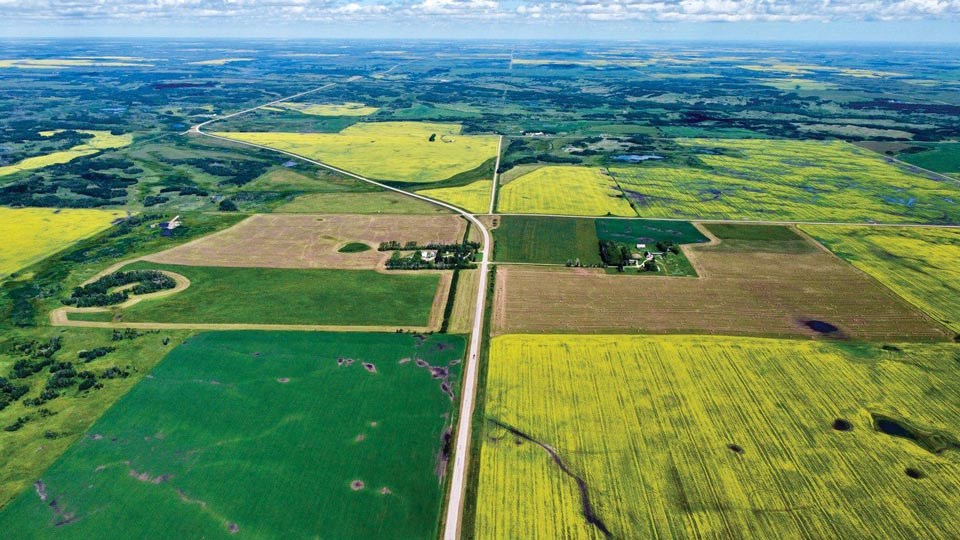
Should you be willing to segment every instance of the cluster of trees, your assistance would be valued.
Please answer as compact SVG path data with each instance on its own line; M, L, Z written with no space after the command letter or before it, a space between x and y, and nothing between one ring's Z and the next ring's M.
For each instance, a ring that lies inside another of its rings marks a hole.
M83 350L78 353L78 358L85 361L87 363L104 356L114 351L116 347L105 346L103 347L98 347L88 350Z
M224 178L218 183L222 186L229 185L243 186L266 172L272 165L271 161L249 160L215 160L199 158L189 158L187 159L166 159L165 162L174 165L188 165L214 176Z
M92 208L113 205L123 204L128 194L129 186L137 183L136 175L144 172L130 160L123 158L86 157L46 168L23 179L0 187L0 204L15 206L62 207L71 208ZM113 172L120 169L121 173Z
M476 264L473 263L476 252L479 248L479 242L465 242L457 244L429 244L423 248L418 247L415 242L409 242L402 248L389 246L399 246L399 242L386 242L381 244L381 251L395 251L386 264L386 268L393 270L450 269L461 269L474 268ZM423 249L436 250L436 257L431 260L424 260ZM405 256L400 252L413 250L412 254Z
M614 266L620 268L628 264L632 257L632 251L628 246L607 240L600 240L599 245L601 258L605 265L610 266Z
M103 277L92 283L74 289L70 297L62 300L63 304L81 307L106 306L121 303L129 298L130 292L137 295L153 293L162 290L174 288L176 284L175 280L162 272L154 270L135 270L124 272L115 272ZM136 283L131 288L110 292L110 289Z

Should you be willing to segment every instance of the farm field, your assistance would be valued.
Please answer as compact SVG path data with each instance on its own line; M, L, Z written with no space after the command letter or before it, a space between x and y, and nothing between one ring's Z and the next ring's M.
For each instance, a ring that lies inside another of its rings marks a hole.
M84 143L75 146L66 150L54 152L46 155L27 158L14 164L0 167L0 177L23 171L37 169L53 165L67 163L80 157L94 154L103 150L119 148L129 145L133 139L133 134L114 135L107 131L85 130L76 130L80 133L93 134L94 138Z
M519 177L502 186L499 191L498 202L498 211L504 213L577 215L584 216L632 216L636 215L612 178L593 168L564 166L546 166L534 170Z
M957 264L960 259L960 229L836 227L803 225L800 229L810 234L839 256L873 277L919 308L960 334L960 269Z
M604 240L632 245L638 243L654 243L658 241L671 241L677 244L700 243L709 240L689 222L634 219L574 218L547 216L527 216L507 215L498 217L499 225L494 229L496 261L503 262L550 264L562 264L579 259L583 266L594 266L602 263L599 253L599 241Z
M463 186L418 190L418 194L449 203L473 213L487 213L490 207L491 190L493 189L493 180L480 180Z
M73 329L65 334L59 329L18 329L4 328L0 353L0 376L14 384L29 387L22 400L0 407L0 427L11 428L0 431L0 501L0 509L19 493L27 489L62 453L83 436L87 429L118 399L138 383L161 358L190 334L185 331L143 332L121 333L118 340L107 329ZM27 406L22 401L39 398L52 376L47 368L31 375L14 376L16 362L37 360L19 352L16 347L35 342L44 345L55 343L56 352L51 356L57 363L71 363L75 372L89 372L94 374L99 387L79 390L80 379L75 379L74 384L57 390L58 396L39 405ZM104 347L111 349L106 354L88 361L80 357L80 353Z
M120 312L118 322L238 324L333 325L340 326L402 326L425 327L430 325L435 303L442 305L449 279L440 273L382 273L370 270L243 268L160 264L143 261L126 266L122 270L155 269L170 271L187 277L191 284L186 290L165 298L142 302Z
M926 149L920 152L912 153L903 153L898 155L898 159L917 166L933 171L952 175L956 176L960 175L960 142L944 142L928 145L923 145Z
M686 336L507 335L492 339L486 386L476 512L472 538L603 538L607 537L850 538L879 530L885 538L950 537L958 527L960 464L957 449L960 414L954 405L960 398L955 345L906 345L891 347L825 342ZM587 521L582 490L586 493L592 523ZM879 421L899 437L877 430Z
M0 511L0 527L23 538L122 538L155 536L221 538L243 537L262 538L435 538L442 496L435 468L454 403L441 385L457 392L464 342L461 337L349 333L217 332L196 335L171 352L152 372L113 407L52 467L36 477L37 483ZM444 370L446 377L433 378L431 366Z
M496 156L498 137L489 135L462 135L460 124L420 122L365 122L352 125L338 133L293 133L237 132L220 133L216 135L278 149L315 159L360 175L374 179L415 183L437 182L477 167Z
M499 224L493 231L495 243L494 258L499 262L550 264L562 265L569 261L579 258L583 265L588 266L601 263L598 244L597 229L593 219L558 217L518 216L498 216Z
M451 311L447 331L452 334L469 334L472 329L477 288L478 286L479 270L459 270L456 288L451 294L455 294L453 307Z
M799 253L784 253L777 242L769 249L724 249L722 236L720 246L684 246L684 251L700 278L623 275L606 275L602 270L507 266L498 269L492 319L493 334L516 333L688 333L791 337L831 336L867 340L947 340L953 334L874 280L822 250L814 249ZM828 324L826 333L815 329L820 321Z
M293 110L305 114L319 116L367 116L376 113L380 108L367 106L362 103L353 102L324 104L295 102L287 101L271 106L271 108Z
M87 209L67 209L61 210L34 208L25 208L15 209L0 207L0 236L3 240L0 244L0 280L4 279L12 273L61 250L75 242L108 228L113 220L126 216L123 212Z
M940 179L932 179L849 143L816 141L689 139L677 143L694 153L706 168L632 167L614 167L610 170L641 217L810 221L912 223L960 223L960 211L955 201L960 200L960 186Z
M366 193L310 193L299 196L288 202L278 206L274 211L284 213L331 213L376 214L441 214L452 213L448 209L398 193L390 192L370 192Z
M457 215L418 216L406 215L331 215L257 214L222 232L146 257L149 261L168 264L240 267L374 269L383 264L390 257L390 252L377 252L380 242L393 241L401 242L415 241L420 245L431 243L460 243L467 223ZM360 252L341 252L340 247L353 242L365 243L371 250Z

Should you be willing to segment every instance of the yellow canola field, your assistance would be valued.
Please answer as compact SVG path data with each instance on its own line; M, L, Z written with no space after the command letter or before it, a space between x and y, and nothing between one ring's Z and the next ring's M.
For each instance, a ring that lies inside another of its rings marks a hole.
M374 179L419 183L436 182L473 169L496 156L499 137L488 135L461 135L461 124L420 122L364 122L352 125L338 133L279 133L257 132L223 132L216 135L286 151L321 161L348 171Z
M304 114L320 116L367 116L375 113L380 109L376 107L366 106L362 103L350 102L335 104L316 104L292 102L283 102L274 106L278 109L286 109L298 111Z
M113 211L82 209L67 209L59 210L36 208L15 209L0 207L0 259L0 279L4 279L12 273L47 257L67 247L78 240L88 237L109 227L112 221L125 215L119 211Z
M475 522L475 538L605 539L604 527L612 538L859 538L867 531L883 531L884 538L949 538L960 529L960 453L954 449L934 454L913 441L875 431L871 414L886 415L933 434L945 445L956 445L960 427L960 370L956 369L957 345L903 345L885 350L878 344L687 336L506 335L492 339L487 375ZM587 522L578 480L582 481L595 523ZM838 418L851 424L846 432L832 427ZM563 462L569 473L561 470L548 448Z
M617 186L614 180L595 168L572 166L544 166L520 176L501 187L498 200L498 211L505 213L575 215L592 216L637 216Z
M420 190L418 194L449 203L464 209L472 213L488 213L493 184L491 180L479 180L463 186Z
M95 136L89 141L66 150L55 152L45 155L28 158L9 166L0 167L0 177L22 171L37 169L53 165L66 163L83 156L94 154L102 150L124 147L132 143L133 134L114 135L107 131L85 130L76 130L81 133L88 133ZM56 133L56 131L40 132L46 136Z
M830 250L890 288L902 297L953 330L960 333L960 252L960 229L866 227L801 225L801 229L826 245Z
M927 223L960 222L960 185L941 178L932 178L917 170L900 165L859 147L841 141L814 141L726 139L679 139L677 144L694 151L703 168L655 166L645 167L612 167L610 171L642 217L656 217L702 219L739 219L842 222Z

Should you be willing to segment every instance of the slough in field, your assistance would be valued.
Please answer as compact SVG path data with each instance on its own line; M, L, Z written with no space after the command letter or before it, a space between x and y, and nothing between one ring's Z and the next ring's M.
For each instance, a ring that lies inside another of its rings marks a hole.
M474 538L859 538L867 531L881 531L886 538L947 538L960 529L960 495L955 488L960 478L960 372L955 367L960 350L951 345L861 345L781 340L670 336L507 335L492 339L486 386Z
M687 139L677 141L704 164L706 168L634 167L614 167L610 171L642 217L851 222L925 223L960 223L960 211L955 201L960 200L960 187L954 182L911 169L848 143L834 141L736 140Z

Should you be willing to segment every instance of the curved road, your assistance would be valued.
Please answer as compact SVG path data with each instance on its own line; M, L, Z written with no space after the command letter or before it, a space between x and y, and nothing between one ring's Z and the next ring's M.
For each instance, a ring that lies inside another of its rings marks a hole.
M467 467L478 374L478 360L481 341L491 248L492 243L489 231L475 215L453 205L412 192L405 191L304 156L279 149L204 132L203 128L213 123L249 113L269 106L323 90L338 83L329 83L322 86L223 116L219 116L191 127L187 133L221 140L280 153L385 189L415 198L450 210L462 216L479 229L483 237L481 257L479 268L479 279L473 324L468 355L465 361L465 372L461 387L462 396L459 411L453 473L451 479L449 496L445 519L444 540L455 540L459 538L465 492ZM345 82L351 82L362 78L356 75Z

